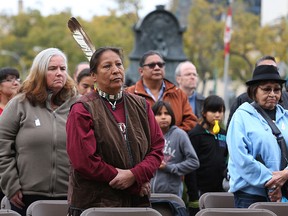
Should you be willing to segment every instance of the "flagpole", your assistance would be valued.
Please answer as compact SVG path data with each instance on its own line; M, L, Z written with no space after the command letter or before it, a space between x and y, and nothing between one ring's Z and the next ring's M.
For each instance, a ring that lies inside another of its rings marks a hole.
M228 83L229 85L228 77L229 63L229 59L230 55L228 52L225 56L224 61L224 100L226 109L228 110L230 106L229 106L228 89Z
M226 21L225 25L224 40L224 82L224 101L226 109L227 110L228 110L230 106L229 105L228 88L229 82L228 77L229 77L228 73L229 69L230 49L231 32L232 22L232 7L231 9L232 0L229 0Z

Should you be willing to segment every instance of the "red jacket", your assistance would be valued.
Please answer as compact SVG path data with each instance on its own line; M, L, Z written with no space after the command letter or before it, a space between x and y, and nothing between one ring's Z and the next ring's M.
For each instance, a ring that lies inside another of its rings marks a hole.
M170 104L173 110L175 117L176 122L175 123L176 125L187 132L189 131L196 126L197 122L197 118L194 114L190 105L186 94L172 83L165 79L164 78L165 88L165 89L162 100L164 101L168 101ZM153 99L145 90L142 79L141 79L134 85L127 88L128 92L136 94L146 98L146 99L152 107L153 106L155 102Z

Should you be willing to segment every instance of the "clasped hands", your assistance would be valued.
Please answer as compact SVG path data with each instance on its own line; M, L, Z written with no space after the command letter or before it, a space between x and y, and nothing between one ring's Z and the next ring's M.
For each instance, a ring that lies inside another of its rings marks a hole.
M109 184L112 188L117 189L123 190L126 189L132 185L135 181L135 177L131 171L129 170L125 170L117 168L115 169L119 172L118 173L115 177L115 178L110 181ZM145 182L141 187L141 189L139 194L142 198L145 195L150 195L150 182Z
M281 187L283 186L288 179L288 170L284 170L280 171L276 171L271 174L273 174L271 179L265 184L265 187L268 188L268 195L271 202L280 202L282 197Z

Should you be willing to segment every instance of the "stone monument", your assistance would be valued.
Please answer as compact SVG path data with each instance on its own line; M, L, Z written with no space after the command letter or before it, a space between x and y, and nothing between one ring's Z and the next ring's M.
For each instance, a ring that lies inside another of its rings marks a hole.
M135 41L133 50L129 56L130 64L126 72L126 85L129 86L133 84L139 80L140 76L138 71L139 65L139 61L142 56L146 51L151 50L156 50L160 52L163 56L166 63L165 69L166 73L165 78L174 83L175 83L175 77L174 73L177 66L180 62L187 60L187 58L183 51L183 41L182 37L186 27L181 27L176 17L170 12L164 9L164 5L158 5L155 10L146 15L147 16L137 22L133 28L135 36Z

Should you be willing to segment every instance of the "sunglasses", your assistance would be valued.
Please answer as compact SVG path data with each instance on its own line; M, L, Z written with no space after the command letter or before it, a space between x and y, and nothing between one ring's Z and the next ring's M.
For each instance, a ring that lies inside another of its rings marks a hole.
M146 66L147 66L151 69L154 69L156 66L156 64L159 68L163 68L165 66L165 62L152 62L154 63L144 64L143 67Z

